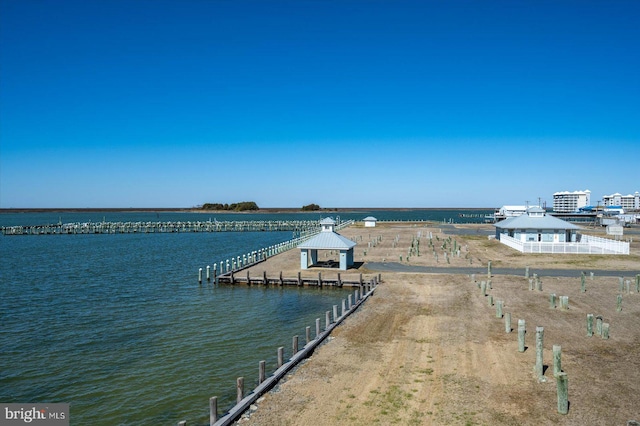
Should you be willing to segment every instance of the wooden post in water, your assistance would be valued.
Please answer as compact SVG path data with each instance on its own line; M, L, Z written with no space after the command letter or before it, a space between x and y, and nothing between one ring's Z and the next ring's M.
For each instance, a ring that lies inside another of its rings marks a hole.
M325 315L326 325L325 330L328 330L330 326L331 322L330 317L330 311L326 311Z
M206 276L207 282L210 282L210 267L208 264L206 267Z
M298 271L297 276L297 284L298 286L302 286L303 285L301 277L301 273L302 272Z
M203 269L201 268L199 268L198 277L198 281L201 285L202 281L202 273Z
M268 284L267 273L266 271L263 271L263 285L267 286L266 285Z
M518 322L518 351L520 352L524 352L525 350L525 342L526 328L526 324L524 319L519 319Z
M558 374L556 379L557 389L557 405L558 413L565 415L568 413L569 404L568 403L568 378L566 373L562 372Z
M333 305L333 320L335 323L338 317L338 305Z
M322 279L321 272L319 272L318 275L318 286L321 287L322 287L323 284Z
M265 381L266 377L266 371L265 373L266 365L266 361L263 360L259 362L259 371L258 384L262 384Z
M348 295L347 304L348 310L351 310L353 305L352 299L352 295L350 294Z
M237 405L241 402L244 397L244 377L241 377L237 378Z
M316 340L319 337L320 333L320 318L316 318L315 322L316 326L316 331L315 336L316 334Z
M543 344L544 328L540 326L536 326L536 359L535 370L539 381L542 381L544 377L543 374Z
M187 426L187 421L185 420L180 421L178 422L178 426Z
M511 314L510 312L506 312L504 315L505 325L505 332L507 333L511 333L512 329L511 328Z
M555 377L557 377L562 370L561 363L561 346L559 345L553 345L553 372Z
M234 271L232 270L230 274L230 278L231 284L235 284L235 282Z
M343 299L342 298L341 305L341 317L344 317L346 313L346 301Z
M306 342L307 344L311 342L311 328L310 326L306 326L305 331Z
M297 354L298 352L298 335L294 335L292 341L292 345L293 355Z
M587 335L588 337L592 337L593 335L593 321L594 317L593 314L587 314L586 318L587 328Z
M279 285L282 286L284 285L283 278L282 270L281 272L280 270L279 277Z
M278 368L282 367L282 366L284 363L284 347L278 347L277 352L277 358Z
M214 396L209 399L210 417L210 424L211 426L218 420L217 411L217 396Z
M247 285L251 285L251 280L249 270L248 268L246 274L247 281Z
M342 284L341 275L339 272L337 275L338 282L338 286L341 287L342 287Z

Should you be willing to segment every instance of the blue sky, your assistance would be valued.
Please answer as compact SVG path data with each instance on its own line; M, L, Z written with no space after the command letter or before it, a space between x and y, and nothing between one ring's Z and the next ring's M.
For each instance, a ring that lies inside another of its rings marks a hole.
M0 0L0 207L188 207L210 202L255 201L260 207L297 207L314 202L324 207L492 207L541 199L551 204L554 191L590 189L595 202L604 194L640 192L640 1L426 1L339 0L256 1L232 0Z

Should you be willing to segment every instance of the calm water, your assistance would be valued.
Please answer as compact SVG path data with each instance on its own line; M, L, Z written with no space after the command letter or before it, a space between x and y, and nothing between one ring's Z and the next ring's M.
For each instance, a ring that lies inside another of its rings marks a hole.
M324 313L348 295L347 290L245 287L198 285L197 268L290 239L290 232L262 232L258 233L189 233L104 235L0 236L0 321L0 402L70 402L72 424L113 425L175 424L185 418L189 424L208 424L208 397L218 395L221 412L231 407L235 399L235 378L244 375L247 392L257 384L258 361L266 359L268 373L276 369L277 347L284 346L286 359L291 356L291 337L300 334L304 345L305 326L311 326L315 333L315 317L324 320ZM180 213L42 213L0 215L0 226L93 221L208 220L208 215ZM242 219L299 219L300 215L242 215ZM237 215L210 215L218 220L238 219ZM398 212L404 221L412 219L406 212ZM374 212L377 219L386 220L383 212ZM320 214L307 214L310 219L320 218ZM365 217L361 211L352 218Z

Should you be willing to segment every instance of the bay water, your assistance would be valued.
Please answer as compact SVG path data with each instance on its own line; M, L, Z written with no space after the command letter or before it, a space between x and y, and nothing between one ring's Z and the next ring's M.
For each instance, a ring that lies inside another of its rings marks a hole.
M268 374L277 368L277 347L284 346L286 360L291 356L292 336L299 335L304 346L305 326L311 326L314 335L316 318L324 319L324 313L347 297L349 290L333 289L230 286L217 286L197 280L198 268L279 243L294 237L291 232L222 232L214 233L103 234L93 235L0 236L0 402L69 402L71 425L119 425L175 424L180 420L188 420L188 424L208 424L208 398L218 396L220 411L224 412L235 404L235 379L244 376L247 392L257 385L259 360L266 360ZM29 213L0 215L0 226L96 221L202 221L210 219L208 215L181 213L78 212L74 213ZM248 215L217 214L215 220L287 220L289 215L257 214ZM294 219L321 218L317 213L304 216L293 214ZM353 218L365 217L358 211Z

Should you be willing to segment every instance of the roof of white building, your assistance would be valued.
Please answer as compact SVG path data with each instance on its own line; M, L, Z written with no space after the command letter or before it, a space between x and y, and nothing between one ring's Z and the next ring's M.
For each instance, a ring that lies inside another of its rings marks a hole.
M336 223L336 222L333 218L329 217L322 219L320 222L321 225L335 225Z
M571 223L547 214L537 215L531 215L530 213L538 214L545 211L538 207L529 209L529 213L514 217L509 218L496 223L494 226L497 228L506 229L560 229L564 230L571 229L580 229L580 227Z
M320 232L319 234L309 240L298 245L298 249L311 249L315 250L319 249L324 250L345 250L353 248L356 244L356 243L343 236L340 235L334 232Z
M363 218L363 221L376 221L378 220L374 217L370 216Z

